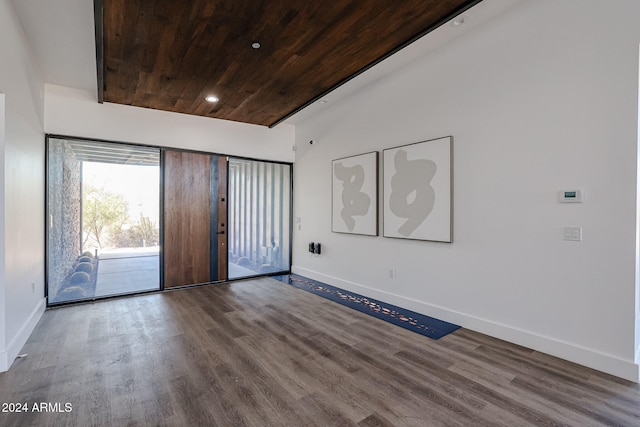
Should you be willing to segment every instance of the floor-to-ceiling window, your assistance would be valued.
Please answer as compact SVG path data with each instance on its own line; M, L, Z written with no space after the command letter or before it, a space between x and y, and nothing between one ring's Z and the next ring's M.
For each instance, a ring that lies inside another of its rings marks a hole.
M49 137L47 143L48 242L47 249L48 269L47 274L48 300L52 304L160 289L160 264L159 259L160 233L160 150L156 148L73 139Z
M228 233L229 278L237 278L283 271L288 271L290 267L291 172L291 165L270 162L230 158L228 166Z
M289 272L291 260L291 164L234 158L216 154L52 136L47 136L47 292L49 304L56 304L262 275Z

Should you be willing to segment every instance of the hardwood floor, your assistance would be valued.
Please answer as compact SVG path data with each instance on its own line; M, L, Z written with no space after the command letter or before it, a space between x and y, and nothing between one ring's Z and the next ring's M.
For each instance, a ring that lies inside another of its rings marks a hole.
M463 329L435 341L271 279L264 279L202 287L47 310L23 351L29 355L16 361L10 371L0 374L0 403L27 403L27 413L0 413L1 426L123 426L127 425L208 426L488 426L560 425L583 426L611 425L640 426L640 386L527 349ZM33 404L48 403L50 412L33 412ZM63 412L68 402L71 412Z

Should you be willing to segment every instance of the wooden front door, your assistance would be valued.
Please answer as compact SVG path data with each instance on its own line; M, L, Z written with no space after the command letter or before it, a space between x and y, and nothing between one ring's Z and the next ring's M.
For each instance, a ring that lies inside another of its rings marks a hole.
M226 236L226 157L174 150L165 150L164 155L164 288L227 280Z

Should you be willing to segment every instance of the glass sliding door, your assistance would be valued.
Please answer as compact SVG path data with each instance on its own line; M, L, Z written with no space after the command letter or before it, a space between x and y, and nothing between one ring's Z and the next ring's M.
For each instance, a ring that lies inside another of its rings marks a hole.
M160 289L159 251L160 243L160 150L156 148L82 140L48 137L47 178L48 215L47 280L49 304L53 304Z
M291 165L269 162L230 158L228 165L228 246L228 262L229 278L232 279L264 274L289 271L290 267L291 180Z

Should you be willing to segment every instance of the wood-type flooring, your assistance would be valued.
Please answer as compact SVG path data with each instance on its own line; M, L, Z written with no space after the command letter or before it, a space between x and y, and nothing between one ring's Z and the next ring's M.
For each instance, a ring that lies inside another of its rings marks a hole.
M19 403L26 412L0 412L0 426L336 426L556 426L640 425L640 389L638 385L522 347L462 329L435 341L269 278L205 286L47 310L23 350L29 356L16 360L8 372L0 374L0 403L4 409Z

